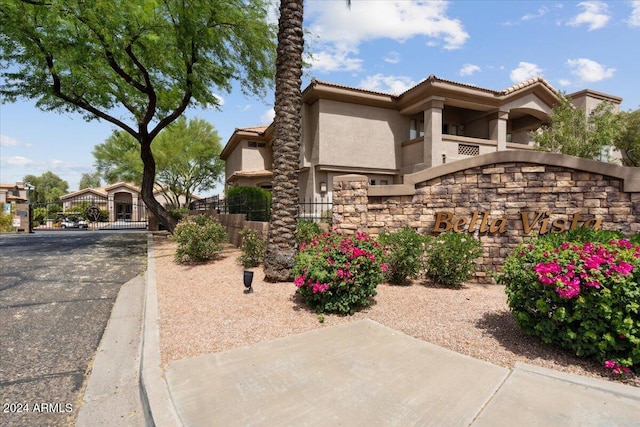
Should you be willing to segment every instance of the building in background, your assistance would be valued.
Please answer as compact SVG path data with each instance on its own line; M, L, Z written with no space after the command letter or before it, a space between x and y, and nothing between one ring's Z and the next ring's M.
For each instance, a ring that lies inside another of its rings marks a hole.
M333 179L336 175L353 174L367 175L370 185L402 184L404 175L442 164L491 152L507 150L533 150L535 145L528 134L546 124L552 109L558 102L557 91L540 76L498 91L442 79L432 76L398 96L313 80L303 92L303 97L299 195L301 200L318 199L331 200ZM271 189L273 125L236 129L221 153L221 157L226 163L226 186L256 186ZM584 90L566 96L576 107L584 109L586 115L601 102L609 101L618 111L622 98L589 90Z

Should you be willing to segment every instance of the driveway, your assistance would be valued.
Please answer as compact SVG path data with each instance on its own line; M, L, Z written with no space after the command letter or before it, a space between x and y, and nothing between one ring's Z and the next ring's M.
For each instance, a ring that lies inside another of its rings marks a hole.
M121 285L145 271L146 267L147 234L138 232L113 232L68 231L24 235L0 235L0 403L0 426L59 425L74 424L87 375Z

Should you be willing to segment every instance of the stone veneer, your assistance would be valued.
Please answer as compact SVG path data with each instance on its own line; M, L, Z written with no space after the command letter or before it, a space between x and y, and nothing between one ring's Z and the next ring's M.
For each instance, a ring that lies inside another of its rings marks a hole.
M590 219L600 218L602 229L618 230L628 235L640 232L640 169L623 167L551 153L507 151L484 155L440 166L405 176L405 185L369 186L367 178L360 175L347 175L334 178L333 199L333 224L346 233L361 231L376 235L384 229L393 231L407 225L424 234L435 234L436 214L441 211L441 217L452 214L451 226L458 220L458 231L468 232L474 212L478 212L473 234L483 243L484 256L478 263L477 279L481 282L492 282L491 273L499 270L510 250L529 236L539 235L547 214L537 215L542 212L550 213L546 228L555 231L575 225L579 226ZM488 212L488 221L484 223L484 232L480 232L482 215ZM525 220L531 228L526 235L523 224ZM522 212L527 212L527 221L522 217ZM505 232L499 234L500 225Z

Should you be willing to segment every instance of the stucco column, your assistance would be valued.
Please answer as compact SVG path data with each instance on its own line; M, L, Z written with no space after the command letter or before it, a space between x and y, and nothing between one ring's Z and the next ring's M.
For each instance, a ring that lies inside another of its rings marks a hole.
M109 220L110 222L114 222L116 218L114 217L116 216L114 200L114 195L110 193L108 196L108 202L107 206L109 214Z
M434 96L427 99L424 105L424 132L423 149L424 147L423 162L428 168L439 164L438 160L444 150L442 139L442 131L444 100L446 98Z
M136 193L132 193L132 216L131 220L134 221L140 221L141 219L138 212L138 194Z
M489 133L490 139L497 141L497 151L502 151L506 150L507 134L507 129L508 111L500 110L492 114L489 118Z

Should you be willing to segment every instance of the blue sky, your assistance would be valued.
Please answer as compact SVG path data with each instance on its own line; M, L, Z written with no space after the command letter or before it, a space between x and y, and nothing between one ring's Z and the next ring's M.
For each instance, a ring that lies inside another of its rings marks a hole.
M554 88L570 93L587 88L623 97L622 110L640 109L640 1L586 1L582 2L526 1L470 1L430 2L375 0L353 0L350 10L344 0L305 0L306 53L311 55L303 80L303 89L313 77L320 80L389 93L401 93L432 74L442 78L496 90L500 90L535 76L543 76ZM28 174L39 175L50 170L68 182L70 191L76 191L82 173L94 171L93 147L104 141L116 128L105 122L85 122L80 116L40 112L31 101L0 105L0 183L15 183ZM264 99L247 98L236 88L230 93L219 93L222 103L221 110L190 109L186 115L207 120L216 128L224 145L235 128L268 124L273 118L272 93Z

